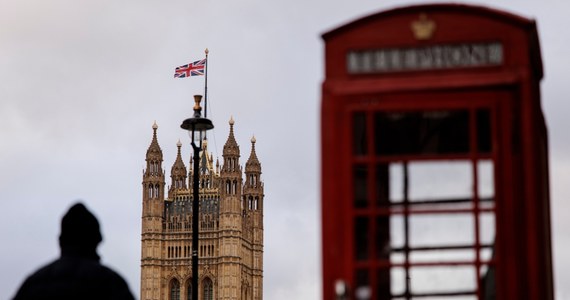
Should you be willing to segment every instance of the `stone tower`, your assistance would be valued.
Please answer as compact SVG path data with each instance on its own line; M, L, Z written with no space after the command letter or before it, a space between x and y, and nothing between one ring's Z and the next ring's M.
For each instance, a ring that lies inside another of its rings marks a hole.
M162 167L163 155L157 137L157 124L153 124L153 137L146 155L146 168L143 173L143 198L141 257L141 300L158 300L167 299L186 300L191 299L192 279L191 264L192 234L192 175L199 171L200 179L199 261L198 288L199 299L211 300L215 299L260 300L263 294L263 183L261 179L261 166L255 151L255 137L251 140L252 146L250 155L245 165L245 174L240 163L240 150L234 135L234 118L229 121L229 135L223 149L223 162L214 164L213 155L208 152L208 141L204 139L201 153L199 170L187 170L182 157L180 140L177 144L178 151L170 173L170 185L165 199L165 175Z

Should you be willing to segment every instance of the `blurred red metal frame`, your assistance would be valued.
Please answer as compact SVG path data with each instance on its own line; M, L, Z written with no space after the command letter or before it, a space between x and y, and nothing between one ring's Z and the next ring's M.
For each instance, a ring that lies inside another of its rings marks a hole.
M489 156L494 162L495 208L486 210L495 212L496 235L495 256L492 262L496 269L497 299L553 299L548 166L547 131L541 108L539 83L543 76L540 50L535 21L489 8L455 4L434 4L396 8L359 19L324 34L325 48L325 79L322 86L321 127L322 175L322 202L323 299L335 299L334 282L342 278L350 287L354 282L354 272L357 267L385 267L398 266L387 261L369 261L363 264L354 260L354 216L365 214L377 215L408 214L407 208L402 211L375 208L359 209L352 208L352 167L354 163L376 163L382 161L382 157L371 155L355 158L352 154L352 133L351 112L362 111L369 115L379 111L417 111L439 109L467 109L472 116L475 109L483 107L491 111L493 149ZM502 44L503 62L497 66L465 67L431 70L404 70L396 72L353 74L347 73L347 56L350 51L361 50L408 48L463 43L483 43L496 42ZM480 160L481 155L471 151L465 155L408 155L390 156L387 160L404 162L412 160L449 159ZM423 15L436 23L435 32L429 40L418 40L412 33L409 25ZM476 206L471 209L447 211L451 213L478 213L484 210ZM367 130L368 141L374 140L372 130ZM477 283L477 299L484 299ZM471 133L471 150L477 138ZM446 212L431 209L421 213ZM440 265L462 264L462 262L447 262ZM370 116L366 127L372 128ZM441 245L440 249L453 246ZM480 264L478 254L476 264Z

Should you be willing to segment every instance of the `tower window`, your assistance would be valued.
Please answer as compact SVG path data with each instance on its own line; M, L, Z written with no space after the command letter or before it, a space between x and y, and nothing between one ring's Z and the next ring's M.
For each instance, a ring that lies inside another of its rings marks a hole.
M157 183L154 187L153 192L153 196L151 197L155 198L158 198L159 196L159 186Z
M170 300L180 300L180 284L178 280L176 279L172 279L170 286Z
M213 284L211 279L209 278L205 278L203 282L203 299L206 300L213 300Z

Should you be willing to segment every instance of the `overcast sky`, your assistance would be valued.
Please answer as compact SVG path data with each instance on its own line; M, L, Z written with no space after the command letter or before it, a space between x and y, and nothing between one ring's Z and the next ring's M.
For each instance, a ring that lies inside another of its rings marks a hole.
M378 11L416 2L389 0L380 1L278 0L149 1L145 0L0 0L0 214L0 299L10 298L26 275L59 255L57 243L60 218L73 202L81 198L100 220L105 240L99 249L103 262L125 276L134 294L139 296L140 264L141 184L145 153L152 137L152 123L158 122L158 136L165 160L163 167L169 170L175 158L178 138L184 143L183 154L189 159L189 139L179 127L182 120L190 116L192 95L203 91L203 78L172 79L174 67L202 58L205 47L210 49L208 87L209 113L216 127L209 147L219 157L228 133L228 120L233 114L237 141L241 144L242 165L249 154L251 136L255 134L257 154L262 164L265 184L265 241L264 298L272 300L321 298L320 275L319 121L320 85L323 78L323 50L322 33L355 19ZM550 161L555 274L558 299L570 299L570 246L570 202L570 157L568 153L569 103L567 96L570 39L565 31L570 27L570 1L490 0L467 2L505 10L537 20L545 71L542 87L542 101L550 135Z

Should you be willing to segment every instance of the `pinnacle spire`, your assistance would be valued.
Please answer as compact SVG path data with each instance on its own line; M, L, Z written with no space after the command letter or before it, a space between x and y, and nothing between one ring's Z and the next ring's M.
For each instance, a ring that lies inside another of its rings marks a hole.
M153 132L153 137L148 149L147 150L146 156L147 160L152 159L157 159L162 161L162 151L158 143L157 134L158 125L157 124L155 120L152 126Z
M246 163L245 167L245 171L248 172L261 172L261 165L256 154L255 147L256 140L255 136L252 136L251 140L252 146L250 155Z
M239 147L235 138L234 133L234 126L235 122L232 115L229 121L230 129L229 135L227 140L224 146L223 151L224 156L227 155L235 155L239 156Z
M181 148L182 144L179 139L176 145L177 145L178 150L177 151L177 156L175 161L172 167L171 174L174 175L181 175L181 176L186 174L186 167L182 159L181 152Z
M169 196L172 189L185 188L186 186L186 178L187 170L185 165L182 159L181 152L181 148L182 144L179 139L176 144L177 148L177 156L175 161L171 169L171 187L169 191Z

